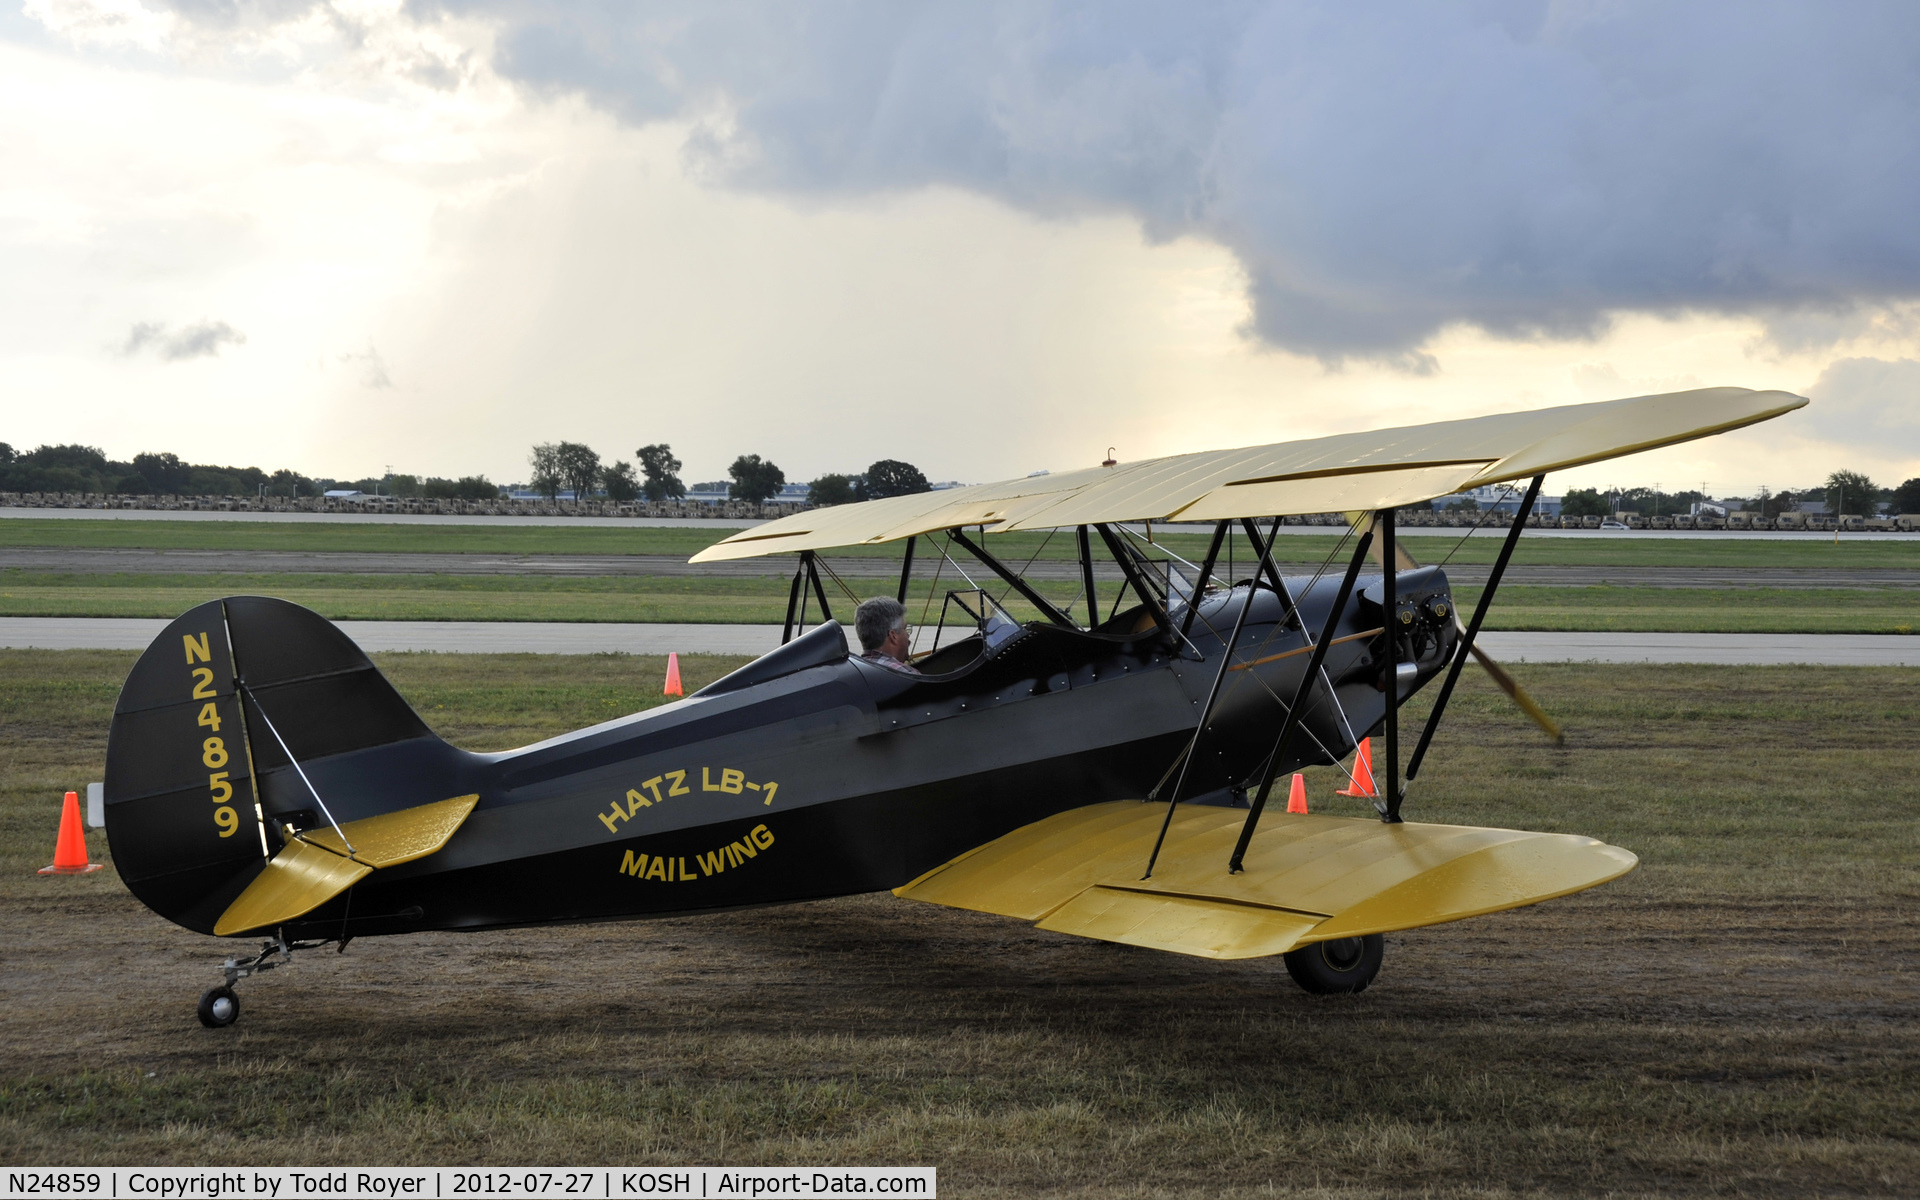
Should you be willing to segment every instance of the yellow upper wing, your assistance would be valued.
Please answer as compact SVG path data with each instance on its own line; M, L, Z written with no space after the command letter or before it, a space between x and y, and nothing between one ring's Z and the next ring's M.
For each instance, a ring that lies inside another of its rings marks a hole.
M1379 509L1414 504L1482 485L1518 479L1711 435L1776 417L1805 405L1806 399L1789 393L1721 387L1473 418L1246 448L1178 455L1127 464L812 510L743 531L693 556L697 562L879 543L963 525L983 525L995 532L1121 521L1212 521L1233 518Z

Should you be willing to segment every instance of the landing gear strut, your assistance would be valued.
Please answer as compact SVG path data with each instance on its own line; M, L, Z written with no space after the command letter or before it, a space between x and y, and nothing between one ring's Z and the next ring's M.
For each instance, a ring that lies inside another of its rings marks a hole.
M322 942L303 943L288 941L283 934L264 942L258 954L247 959L229 958L223 966L224 984L207 990L200 998L197 1011L198 1020L208 1028L223 1028L236 1022L240 1013L240 1003L232 987L241 979L291 963L294 951L311 949L328 943Z

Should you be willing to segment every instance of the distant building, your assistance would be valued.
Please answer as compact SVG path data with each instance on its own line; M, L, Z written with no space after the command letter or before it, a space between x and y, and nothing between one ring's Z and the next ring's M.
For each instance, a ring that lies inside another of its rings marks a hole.
M1481 512L1492 511L1510 514L1516 512L1524 496L1524 488L1511 489L1501 486L1489 486L1472 489L1466 492L1437 498L1430 503L1435 511L1444 511L1448 506L1464 499L1476 502ZM1547 517L1559 517L1562 497L1541 494L1536 500L1533 513Z
M366 494L358 490L350 489L340 489L323 492L323 497L329 500L358 502L367 498Z

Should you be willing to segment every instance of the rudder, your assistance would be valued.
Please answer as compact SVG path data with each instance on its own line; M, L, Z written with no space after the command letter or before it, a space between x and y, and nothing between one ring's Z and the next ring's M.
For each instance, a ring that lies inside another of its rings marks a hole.
M352 640L326 619L295 604L263 597L231 597L198 606L171 623L136 663L121 691L110 731L105 778L107 829L115 866L139 900L179 924L205 934L282 845L282 821L304 829L329 823L288 757L289 749L340 823L419 803L420 794L447 795L467 757L437 738Z

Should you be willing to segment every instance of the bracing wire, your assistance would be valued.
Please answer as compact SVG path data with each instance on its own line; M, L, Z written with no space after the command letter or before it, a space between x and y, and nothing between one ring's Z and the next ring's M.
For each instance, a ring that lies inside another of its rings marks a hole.
M852 600L856 607L865 599L857 594L831 567L823 557L816 556L815 561L819 568L825 571L830 579Z
M936 564L936 571L929 586L920 621L914 624L913 639L908 653L912 654L924 629L927 615L932 599L938 592L940 578L948 557L943 550L940 562ZM927 539L932 545L932 537Z
M1059 529L1051 529L1035 551L1015 574L1024 578L1033 564L1045 549ZM1006 599L1015 589L1009 583L1006 588L994 602L1003 609L1006 607ZM982 537L984 545L984 532Z
M1516 493L1513 487L1510 483L1498 498L1494 500L1493 507L1482 512L1481 516L1453 546L1437 565L1443 568L1474 533L1478 532L1492 513L1498 510L1498 505ZM1516 510L1516 520L1518 515Z
M1314 572L1301 596L1308 594L1328 572L1359 527L1357 524L1348 527ZM1255 671L1241 672L1243 677L1228 684L1226 693L1220 697L1218 704L1224 704L1245 681L1244 677L1249 676L1271 697L1285 714L1289 704L1275 692L1270 684ZM1285 618L1294 615L1298 608L1299 598L1295 598L1284 617L1266 635L1255 650L1264 650L1285 629ZM1149 795L1157 795L1190 750L1190 745L1180 751ZM1323 754L1333 757L1311 728L1303 722L1298 729L1312 739ZM1224 637L1204 613L1197 613L1198 618L1213 636L1224 641ZM1260 579L1260 559L1256 558L1253 567L1255 574L1249 585L1257 587ZM1338 764L1352 783L1354 776L1343 764ZM1312 636L1302 620L1301 625L1310 645ZM1309 702L1319 695L1316 688L1308 693ZM1228 647L1227 652L1232 653L1234 648Z

